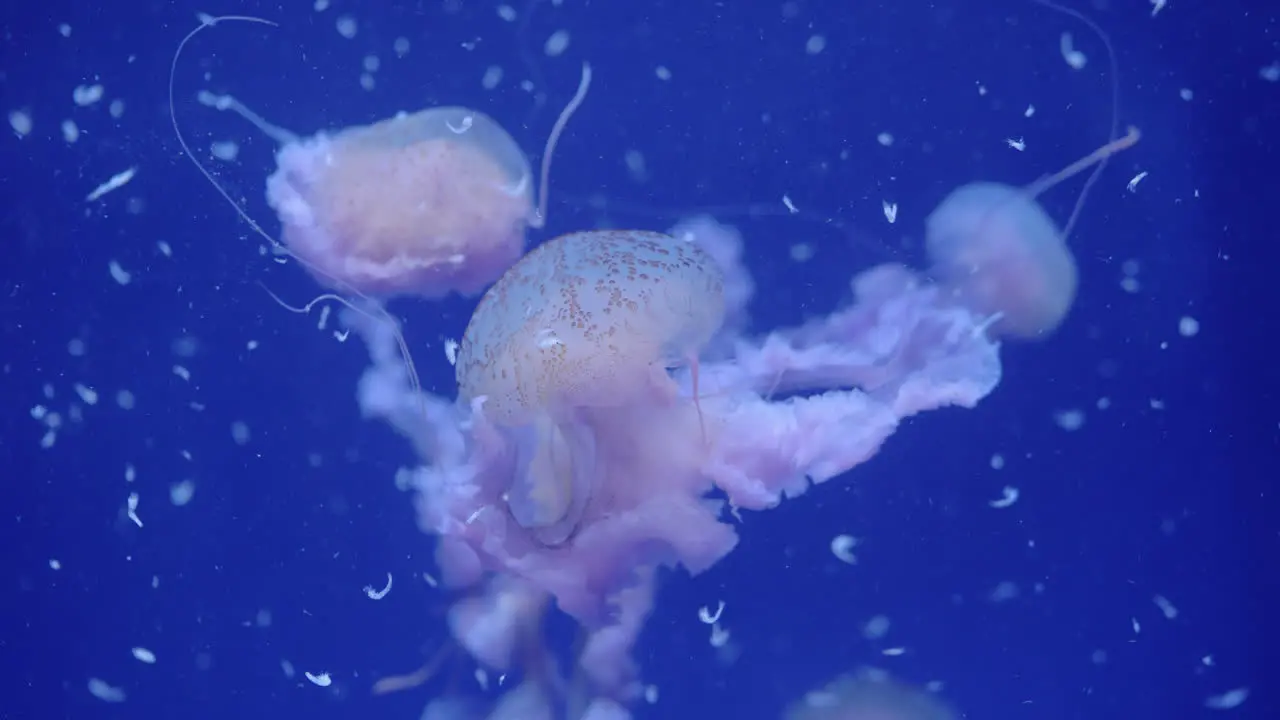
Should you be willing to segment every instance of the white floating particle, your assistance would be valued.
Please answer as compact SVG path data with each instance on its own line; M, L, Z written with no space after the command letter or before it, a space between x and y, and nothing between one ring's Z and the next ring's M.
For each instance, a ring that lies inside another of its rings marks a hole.
M1151 17L1155 17L1167 4L1167 0L1149 0L1152 6Z
M143 523L136 513L139 502L139 495L135 492L131 492L127 498L127 515L139 528L143 527Z
M806 262L814 257L816 251L812 243L802 242L800 243L795 243L790 246L790 256L793 262L799 263Z
M787 209L791 214L798 214L799 211L789 196L784 194L782 198L782 202Z
M65 142L69 144L74 143L78 140L80 133L79 129L75 122L70 119L62 120L61 127L61 131Z
M231 425L231 435L233 440L237 445L244 446L249 442L251 435L249 426L244 421L234 421Z
M1131 626L1134 634L1140 634L1141 630L1141 626L1140 623L1136 617L1131 617Z
M14 132L20 137L25 137L32 131L33 125L33 120L31 114L25 110L14 110L9 113L9 123Z
M1206 655L1201 658L1201 663L1207 667L1211 667L1215 665L1215 660L1213 655Z
M1002 454L993 454L990 460L990 467L995 470L1003 469L1005 465L1005 459Z
M1142 171L1132 178L1127 184L1127 190L1131 192L1136 192L1137 186L1149 173L1146 171Z
M373 600L381 600L392 590L392 574L388 572L385 586L381 590L377 590L371 585L367 585L362 589L368 597Z
M100 84L96 84L91 86L79 85L73 89L73 100L76 105L83 107L92 105L100 101L104 94L104 87Z
M131 274L122 268L120 264L115 260L109 261L109 271L112 278L120 285L128 285L131 281Z
M174 365L172 369L173 373L180 378L186 381L190 380L191 375L189 370L183 366L179 365Z
M502 79L503 75L503 71L501 67L497 65L491 65L486 69L481 81L482 87L487 90L492 90L498 86Z
M100 185L85 197L86 202L92 202L97 200L106 194L115 190L123 186L132 180L137 171L136 165L118 173Z
M125 467L124 477L126 482L129 483L136 481L136 468L131 463L127 463Z
M365 56L362 61L362 66L365 71L370 73L377 72L380 68L380 58L376 55L371 54Z
M347 39L352 39L358 34L358 23L351 15L342 15L336 21L335 25L338 32L341 36Z
M806 43L806 52L810 55L816 55L822 52L826 46L826 40L824 36L815 34L808 39Z
M1024 111L1024 117L1028 118L1032 117L1035 113L1036 109L1034 105L1029 104Z
M362 89L366 91L371 91L375 89L376 85L376 81L373 75L367 72L364 72L359 77L359 83Z
M109 114L114 118L118 119L123 115L125 108L124 100L115 99L111 101L108 107Z
M60 561L55 558L51 558L48 562L50 569L57 571L62 568Z
M517 13L515 9L509 5L503 4L497 7L497 15L503 20L509 22L514 22L517 18Z
M989 600L994 603L1003 603L1017 598L1020 594L1020 590L1018 585L1012 581L1002 581L992 590L988 596Z
M116 403L119 408L127 410L135 408L136 400L132 392L128 390L121 390L116 393Z
M649 684L644 689L644 698L647 703L654 704L658 701L659 695L659 689L657 685Z
M544 52L549 57L556 57L561 55L568 47L570 43L570 35L568 31L562 29L556 31L549 36L544 45Z
M477 667L473 674L476 681L482 691L487 691L489 686L487 671L482 667Z
M310 672L303 672L304 676L315 685L321 687L327 687L332 684L332 680L328 672L324 672L317 674L313 674Z
M904 655L906 651L906 647L895 647L893 648L887 648L881 651L881 654L885 656L899 656Z
M894 136L890 133L886 132L882 132L877 135L877 142L886 148L894 144Z
M1179 613L1178 609L1166 598L1161 595L1154 595L1153 601L1161 611L1165 618L1171 620L1176 618Z
M887 201L882 201L882 206L884 215L887 221L891 224L895 223L898 210L898 205L895 203L891 203Z
M151 651L143 647L134 647L131 650L133 656L138 660L146 664L154 664L156 661L156 655Z
M393 50L396 54L398 58L402 58L409 52L411 45L409 40L404 37L397 37L393 42Z
M854 565L858 562L853 550L858 543L858 540L852 536L847 534L836 535L831 541L830 546L831 551L836 558L847 564Z
M97 404L98 399L98 395L96 391L91 388L80 383L74 383L73 388L84 404L92 406Z
M433 575L428 572L423 571L422 576L424 580L430 587L435 588L439 585L438 581Z
M667 66L660 65L655 68L655 76L662 81L669 81L672 77L672 72Z
M172 249L170 245L162 240L157 242L157 248L160 252L160 253L166 257L172 257Z
M330 5L330 0L315 0L313 7L315 12L322 12L328 9Z
M890 620L885 615L878 615L871 618L863 627L863 634L865 638L874 640L884 637L887 633L890 627Z
M195 486L194 481L188 479L170 485L170 499L172 504L179 507L187 505L191 500L194 494Z
M725 603L719 600L714 616L710 611L707 606L700 607L698 614L701 621L705 624L714 624L718 622L725 608Z
M1014 138L1007 138L1006 142L1009 147L1018 151L1025 151L1026 145L1025 140L1022 138L1012 139Z
M210 154L215 158L227 162L233 162L237 159L240 148L237 142L233 140L225 141L213 141L210 146Z
M1079 429L1083 426L1085 418L1083 411L1075 409L1058 411L1054 414L1054 418L1057 425L1062 429L1068 431L1074 431Z
M1005 486L1002 490L1002 497L996 500L992 500L988 503L991 508L1002 509L1010 507L1018 501L1020 493L1017 488L1010 486Z
M1072 36L1069 32L1065 32L1061 35L1060 42L1060 47L1061 53L1064 59L1071 68L1078 70L1084 68L1087 63L1087 57L1081 52L1074 49Z
M453 339L445 339L444 348L446 357L451 366L456 366L459 343Z
M1249 690L1247 687L1242 687L1233 689L1218 695L1211 696L1205 700L1204 706L1209 709L1223 710L1235 708L1240 705L1248 698Z
M96 677L93 677L88 680L88 691L95 697L105 702L115 703L124 702L126 699L125 691L121 688L115 687Z
M339 342L345 342L348 338L351 331L347 329L339 331L337 330L333 331L334 338Z
M59 34L65 38L70 37L72 31L72 27L67 23L60 23L58 27Z
M1199 323L1195 318L1188 316L1183 316L1179 321L1179 334L1183 337L1187 338L1196 336L1199 331Z
M730 632L717 624L712 626L709 642L712 647L720 648L726 645L730 638Z
M1193 99L1194 95L1193 91L1189 88L1181 88L1179 91L1179 96L1182 100L1186 101L1190 101Z
M1270 82L1280 82L1280 61L1276 61L1259 69L1259 76L1264 80Z

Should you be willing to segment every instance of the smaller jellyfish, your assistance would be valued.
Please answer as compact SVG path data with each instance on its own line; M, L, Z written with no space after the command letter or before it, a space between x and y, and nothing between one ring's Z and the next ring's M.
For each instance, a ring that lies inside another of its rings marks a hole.
M801 700L788 707L783 720L954 720L957 714L940 699L923 689L910 686L897 681L880 671L866 670L839 678L820 690L810 692Z
M948 286L958 301L976 311L992 317L991 327L996 334L1028 340L1049 335L1062 323L1074 302L1078 283L1077 265L1066 241L1076 213L1064 231L1059 228L1034 198L1054 185L1138 141L1140 133L1131 127L1127 135L1111 142L1059 172L1046 177L1024 189L991 182L969 183L951 192L926 220L926 246L934 278ZM1075 213L1083 202L1082 194Z
M475 294L502 274L523 253L525 229L533 220L531 171L527 160L512 138L492 119L480 112L458 107L430 109L283 145L277 154L278 170L267 180L267 197L283 224L282 240L292 254L304 261L318 281L339 290L349 287L373 296Z
M536 206L530 162L509 134L488 115L464 107L437 107L305 138L272 124L231 96L200 92L201 103L240 115L278 142L277 169L267 180L267 198L282 224L282 244L267 234L218 183L191 152L177 122L173 98L177 63L186 44L200 31L226 20L274 25L271 21L242 16L207 17L182 40L171 62L169 86L170 118L182 149L245 220L278 249L297 258L320 284L339 293L366 297L474 295L495 280L523 254L526 228L545 224L550 167L556 143L588 92L592 70L584 63L579 87L554 124L543 152Z
M1034 200L1027 197L1020 189L996 183L971 183L954 190L926 219L926 246L936 277L954 287L961 302L986 315L1001 315L993 326L999 333L1030 339L1051 332L1063 321L1075 298L1078 281L1077 265L1056 224Z

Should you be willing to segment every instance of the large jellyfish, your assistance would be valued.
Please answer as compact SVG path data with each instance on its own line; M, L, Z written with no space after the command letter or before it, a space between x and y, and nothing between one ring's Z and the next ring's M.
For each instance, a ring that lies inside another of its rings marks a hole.
M596 712L621 713L640 690L640 674L630 652L653 605L656 573L665 566L700 574L730 552L738 540L731 518L741 510L767 510L869 460L906 417L945 406L972 407L995 388L1000 378L999 337L1036 338L1061 322L1074 298L1076 270L1063 236L1035 202L1035 194L1138 140L1134 130L1081 161L1022 190L969 185L949 197L927 220L931 271L922 275L899 263L873 267L853 277L854 303L801 326L751 338L723 320L743 317L752 283L741 261L740 235L704 217L680 225L667 234L633 230L580 232L553 239L523 257L484 295L455 356L459 395L454 403L413 389L395 351L396 327L371 316L348 315L370 346L374 364L361 381L360 400L366 415L385 418L415 443L424 464L401 474L401 484L416 491L420 526L438 537L437 558L446 584L460 593L448 617L453 637L477 662L505 672L519 661L552 604L578 621L587 635L576 659L577 699L565 716L578 719ZM549 673L516 702L553 696L559 686Z
M489 115L463 107L438 107L397 115L382 121L302 138L265 120L233 97L202 92L198 98L206 105L243 116L278 142L277 169L267 180L267 199L282 223L281 245L264 233L219 186L219 190L264 237L298 259L321 285L344 294L379 297L402 295L441 297L450 293L474 295L497 279L523 253L526 227L542 227L546 217L551 162L558 139L590 87L591 71L584 63L579 88L550 131L542 159L537 206L534 201L534 178L527 158L509 134ZM214 180L187 147L173 111L173 75L183 48L199 31L225 20L275 24L247 16L210 17L184 38L174 56L170 74L170 113L179 142L208 178Z

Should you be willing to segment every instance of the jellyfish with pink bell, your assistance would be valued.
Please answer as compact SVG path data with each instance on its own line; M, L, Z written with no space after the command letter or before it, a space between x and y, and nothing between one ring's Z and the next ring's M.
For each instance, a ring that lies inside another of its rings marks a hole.
M893 678L882 671L865 669L838 678L822 688L812 691L791 705L784 714L784 720L955 720L957 713L935 694Z
M241 115L278 142L277 168L267 180L267 199L282 224L280 242L268 237L274 246L298 259L321 285L340 293L377 298L406 295L436 298L451 294L474 295L499 278L524 252L526 228L545 225L551 162L558 139L589 89L592 71L584 63L579 87L551 130L542 158L537 201L534 196L535 181L528 159L508 133L489 115L464 107L436 107L398 115L370 124L302 137L270 123L231 96L200 92L202 104ZM275 24L252 17L209 18L184 38L173 58L174 69L185 45L201 30L225 20ZM187 154L192 157L174 116L174 129ZM173 116L173 73L170 69L170 111Z

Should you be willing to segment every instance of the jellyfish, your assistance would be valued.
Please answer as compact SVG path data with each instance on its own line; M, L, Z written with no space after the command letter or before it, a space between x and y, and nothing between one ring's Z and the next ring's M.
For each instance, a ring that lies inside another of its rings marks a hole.
M514 448L517 481L508 492L508 504L515 519L526 528L533 528L544 543L559 544L576 527L589 495L597 445L589 423L574 422L574 415L608 413L609 409L676 398L678 390L668 371L695 359L721 323L725 305L721 270L702 248L660 233L636 231L594 231L564 235L535 249L486 293L463 335L455 363L460 400L483 399L483 417L505 433Z
M1036 338L1053 332L1065 318L1076 296L1079 270L1066 242L1076 214L1061 231L1034 198L1046 189L1138 141L1140 134L1134 127L1129 132L1068 167L1023 189L992 182L969 183L953 190L926 219L926 248L933 267L932 274L951 288L956 297L970 307L993 317L992 327L1002 335L1015 338Z
M823 688L811 692L788 708L784 715L784 720L954 720L956 713L937 696L927 691L896 680L881 671L865 670L838 678Z
M279 242L266 234L221 188L189 150L173 113L173 75L184 46L200 31L226 19L274 24L257 18L230 16L206 19L182 40L173 58L170 75L170 114L182 149L246 220L276 248L298 259L318 283L334 291L363 297L475 295L503 274L523 253L526 227L542 228L546 219L551 162L558 139L587 94L591 79L591 66L584 64L578 90L552 126L542 158L537 203L533 194L534 180L528 159L508 133L492 117L465 107L431 108L333 132L320 132L306 139L270 123L231 96L200 93L201 103L241 115L279 143L276 171L267 179L267 198L283 226Z

